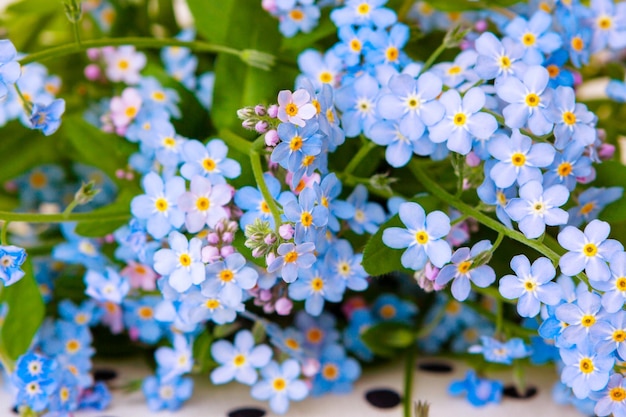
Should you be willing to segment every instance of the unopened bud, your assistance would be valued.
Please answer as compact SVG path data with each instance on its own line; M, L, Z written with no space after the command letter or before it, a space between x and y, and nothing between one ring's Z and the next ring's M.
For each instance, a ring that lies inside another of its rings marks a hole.
M259 104L254 107L254 111L257 116L264 116L267 114L267 110L265 106Z
M73 23L76 23L80 21L82 17L82 8L81 1L77 0L67 0L64 4L65 13L69 21Z
M87 183L83 183L79 190L75 194L74 199L78 205L83 205L88 203L93 200L93 199L101 190L95 187L95 181L91 181Z
M268 116L272 118L277 118L278 114L279 106L275 104L269 107L267 111L268 112Z
M268 146L273 147L277 145L280 141L280 139L276 130L273 129L268 131L265 135L265 144Z
M287 223L283 224L279 227L279 233L280 237L286 240L289 240L293 238L294 232L295 231L292 225Z
M262 134L267 132L269 127L268 123L265 121L261 120L256 123L254 128L257 133Z
M293 306L293 304L291 300L285 297L281 297L276 301L275 305L276 313L280 315L285 316L290 314Z

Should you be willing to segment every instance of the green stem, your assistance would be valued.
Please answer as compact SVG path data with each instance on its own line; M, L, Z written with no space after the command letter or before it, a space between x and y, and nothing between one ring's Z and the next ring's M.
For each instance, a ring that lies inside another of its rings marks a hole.
M240 136L229 130L224 130L219 133L219 137L225 141L229 147L234 149L244 154L249 154L250 150L253 149L253 143L245 139Z
M348 164L344 170L344 174L352 174L356 169L362 161L372 149L376 147L376 145L374 142L367 140L354 156Z
M447 45L443 42L429 57L422 68L420 72L420 74L422 74L426 72L433 64L438 57L447 49Z
M160 48L172 46L185 47L197 51L216 53L224 53L234 55L243 58L244 51L220 45L198 41L187 42L174 39L159 39L144 37L126 37L122 38L107 38L84 41L79 44L73 43L54 47L38 52L30 54L19 60L21 65L25 65L32 62L40 62L51 59L78 53L88 49L101 47L131 45L142 48Z
M77 200L73 200L66 208L63 212L63 216L68 217L71 213L78 205L79 204Z
M401 6L398 11L398 20L401 21L405 21L406 18L411 9L411 7L415 4L415 0L404 0L403 4Z
M29 116L30 116L32 112L32 106L31 102L26 99L17 84L14 84L15 89L19 97L22 102L22 105L28 117Z
M413 386L413 382L415 371L415 358L416 346L410 346L406 352L405 364L404 381L404 392L403 403L404 417L412 417L413 405L412 397Z
M81 47L82 42L81 41L80 30L79 23L78 21L74 21L72 22L74 37L76 42L76 46Z
M496 240L493 245L491 249L491 252L494 253L500 245L503 240L504 236L504 234L503 233L499 233Z
M0 211L0 221L18 221L32 223L53 223L76 222L94 222L122 220L128 220L130 214L126 212L99 214L101 215L95 215L92 213L79 213L67 215L63 214L49 214L27 213L20 213Z
M261 155L255 150L251 149L249 153L253 175L263 197L269 208L275 223L275 229L277 232L281 224L280 211L274 200L264 179L262 166L261 163Z
M8 246L8 240L7 236L8 228L10 221L4 221L2 225L2 228L0 234L0 244L4 246Z
M369 178L358 177L353 175L339 172L336 174L343 184L351 187L355 187L356 185L361 184L365 186L371 194L381 197L386 198L390 198L394 196L402 196L392 191L394 190L387 190L373 186Z

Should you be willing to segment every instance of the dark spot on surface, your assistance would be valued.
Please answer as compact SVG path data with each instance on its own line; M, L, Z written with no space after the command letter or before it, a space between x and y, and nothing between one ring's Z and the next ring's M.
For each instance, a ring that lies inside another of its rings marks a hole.
M17 404L16 406L15 406L10 410L15 414L19 414L18 408Z
M94 377L95 381L104 381L102 382L110 381L116 378L117 377L117 373L115 370L107 368L100 368L102 369L98 369L94 370Z
M538 393L537 388L531 386L527 387L525 393L520 393L514 385L507 385L503 390L503 396L516 399L528 399L533 397Z
M266 412L261 409L253 407L244 407L246 408L241 408L228 412L227 417L261 417L265 416Z
M423 371L433 373L449 373L453 371L453 367L449 364L444 362L434 361L431 361L418 364L418 368Z
M400 404L401 398L397 391L392 389L382 388L377 389L373 389L366 392L365 397L368 402L374 407L386 409L395 407Z

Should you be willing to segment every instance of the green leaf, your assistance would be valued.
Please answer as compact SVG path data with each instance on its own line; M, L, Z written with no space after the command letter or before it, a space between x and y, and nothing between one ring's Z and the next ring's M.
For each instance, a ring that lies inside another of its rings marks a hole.
M206 373L217 365L211 355L211 346L215 339L208 330L204 330L195 340L193 346L194 371L198 373Z
M65 139L69 149L67 151L72 159L99 168L109 176L114 182L125 187L129 186L130 182L120 180L115 176L115 172L119 169L124 169L127 165L129 156L138 148L123 138L113 134L106 133L84 120L81 115L73 114L65 117L61 127L60 132Z
M595 166L597 175L596 180L593 185L596 187L610 187L617 186L624 187L624 180L626 177L626 166L616 161L606 161ZM603 220L610 222L620 222L626 220L626 192L620 199L610 204L603 209L599 217Z
M234 333L241 328L241 323L233 322L235 323L231 323L220 325L215 326L213 330L213 337L216 339L222 339L227 337Z
M44 318L45 306L35 279L31 262L27 257L22 267L25 273L24 277L16 283L10 286L2 288L0 295L0 304L4 303L8 304L8 312L0 329L0 352L4 352L11 361L16 360L27 351Z
M390 227L405 227L397 214L382 225L379 229L368 241L363 252L363 260L362 264L366 272L372 276L378 276L391 273L397 271L403 271L411 274L414 272L403 267L401 263L401 257L405 249L394 249L390 248L384 244L382 238L384 230ZM427 213L435 209L437 204L436 199L427 196L411 200L419 203L425 209Z
M520 0L453 0L448 0L444 2L432 0L427 0L428 3L432 5L433 8L439 11L450 12L459 12L469 10L474 10L487 9L491 7L508 7L520 2Z
M195 21L195 26L200 34L212 42L231 45L228 41L229 27L229 17L235 10L236 2L232 1L217 1L195 0L186 0ZM243 32L242 28L238 29Z
M120 193L114 202L106 206L94 210L89 213L93 215L93 221L78 223L75 232L81 236L90 237L101 237L111 233L123 225L127 223L131 216L130 211L130 203L132 199L136 194L135 190L124 188ZM120 216L120 218L99 220L98 217L109 214L118 214L127 214L126 217Z
M407 324L395 322L384 322L369 327L365 332L361 334L361 338L366 345L376 354L381 356L390 357L396 354L398 349L404 349L409 347L415 343L416 339L415 331Z

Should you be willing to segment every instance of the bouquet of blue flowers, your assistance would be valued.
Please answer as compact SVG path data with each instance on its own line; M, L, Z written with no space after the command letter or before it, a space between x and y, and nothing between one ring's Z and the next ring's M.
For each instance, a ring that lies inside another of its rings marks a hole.
M112 398L108 386L93 374L93 357L144 355L154 374L125 388L142 390L150 410L176 410L193 395L193 375L203 375L216 385L234 381L249 386L252 398L265 401L276 414L288 413L290 402L330 393L347 394L368 364L404 356L409 390L417 355L443 355L468 360L475 370L450 385L449 395L465 395L474 406L500 401L504 385L489 375L510 368L522 396L526 366L552 366L556 372L558 401L599 416L626 416L626 251L626 212L623 119L626 115L626 1L413 0L188 0L176 6L169 0L24 0L13 3L0 17L8 38L0 40L0 223L0 367L21 416L68 417L80 409L105 409ZM403 396L405 417L414 413L410 392Z

